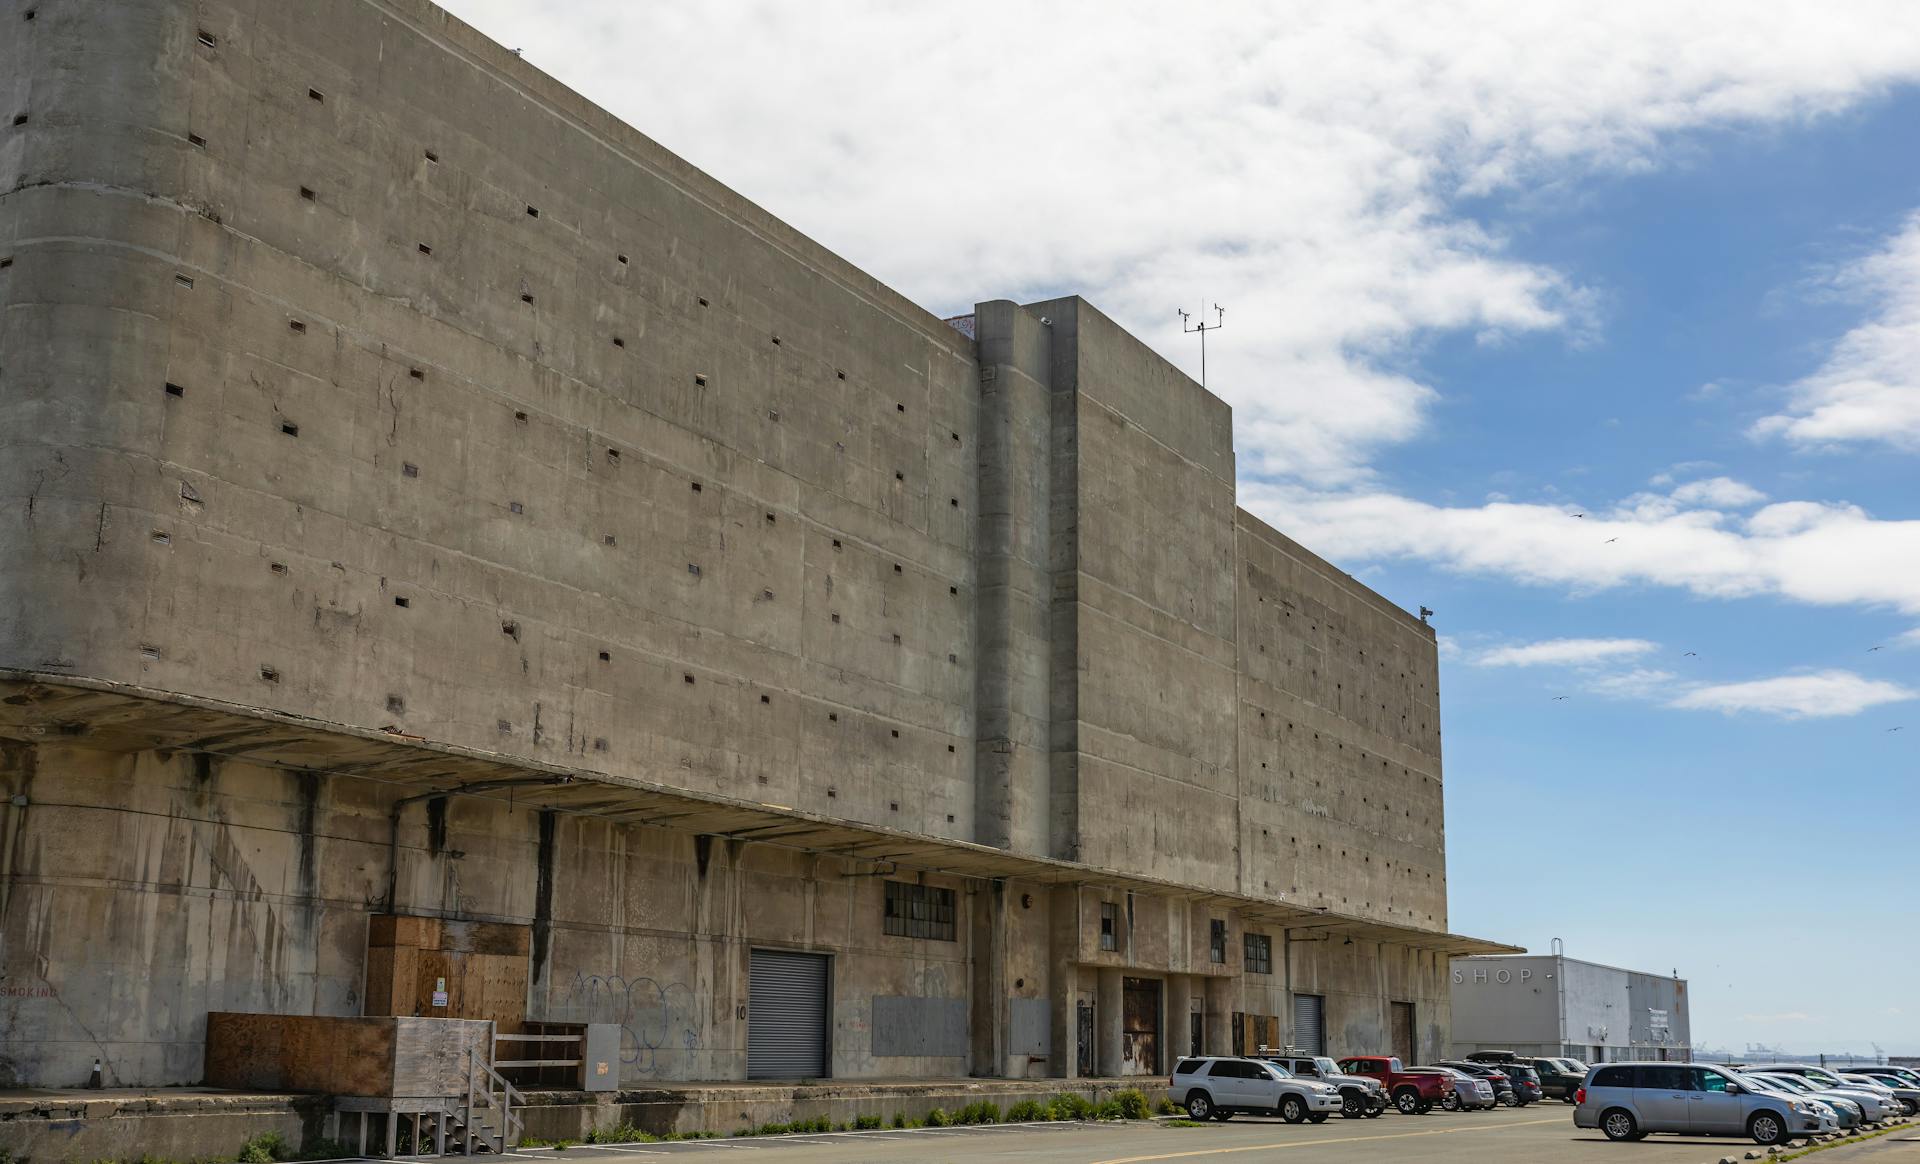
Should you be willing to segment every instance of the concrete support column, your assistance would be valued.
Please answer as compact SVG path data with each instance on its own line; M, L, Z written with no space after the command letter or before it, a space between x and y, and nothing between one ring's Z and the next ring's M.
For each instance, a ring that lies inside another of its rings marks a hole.
M969 1014L972 1075L996 1079L1007 1072L1009 1017L1009 994L1006 969L1008 885L997 880L980 892L971 895L972 986Z
M1224 1055L1234 1053L1231 1044L1231 1022L1233 981L1229 977L1217 975L1205 978L1205 1014L1203 1026L1204 1051L1210 1055Z
M1095 1018L1096 1034L1096 1066L1100 1076L1110 1078L1121 1076L1123 1057L1122 1052L1124 997L1122 973L1118 968L1101 967L1098 972Z
M1161 1040L1163 1065L1169 1072L1177 1059L1192 1053L1190 1017L1194 995L1194 976L1187 974L1169 974L1166 980L1163 1025Z
M1049 969L1048 990L1051 1032L1047 1069L1050 1077L1073 1078L1078 1074L1078 1030L1076 1008L1078 997L1078 887L1058 886L1051 891L1049 903Z

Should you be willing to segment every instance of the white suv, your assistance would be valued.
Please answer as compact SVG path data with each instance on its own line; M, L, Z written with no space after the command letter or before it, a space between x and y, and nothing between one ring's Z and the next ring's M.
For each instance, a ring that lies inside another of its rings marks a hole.
M1170 1080L1170 1098L1196 1120L1225 1119L1236 1113L1275 1115L1289 1123L1323 1123L1343 1106L1339 1090L1330 1084L1298 1078L1279 1066L1256 1059L1233 1057L1200 1056L1180 1059Z

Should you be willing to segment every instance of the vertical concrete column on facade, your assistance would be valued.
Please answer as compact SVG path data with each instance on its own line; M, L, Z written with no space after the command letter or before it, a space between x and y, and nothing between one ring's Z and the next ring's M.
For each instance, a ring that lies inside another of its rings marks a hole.
M1166 977L1163 1028L1161 1040L1162 1056L1169 1068L1178 1058L1189 1054L1192 1050L1190 1035L1195 983L1194 975L1173 972Z
M1231 1024L1233 980L1225 975L1212 975L1205 978L1205 1012L1203 1022L1204 1053L1212 1055L1232 1054L1234 1050L1231 1045Z
M1052 1077L1073 1078L1078 1075L1078 1029L1076 1009L1078 998L1079 890L1077 886L1056 886L1051 893L1049 920L1048 994L1051 1025L1048 1070Z
M1008 1064L1010 995L1007 986L1007 911L1008 885L1003 881L995 881L971 896L971 945L972 966L969 1014L971 1075L996 1079L1006 1072Z
M1095 1015L1096 1037L1096 1066L1100 1077L1113 1078L1121 1075L1123 1062L1122 1045L1123 1036L1124 994L1122 970L1116 967L1102 967L1098 970Z
M974 603L976 644L975 841L1037 854L1048 852L1049 800L1048 646L1050 469L1050 332L1036 317L1004 299L975 305L975 326L980 382L980 425L977 450L978 514Z

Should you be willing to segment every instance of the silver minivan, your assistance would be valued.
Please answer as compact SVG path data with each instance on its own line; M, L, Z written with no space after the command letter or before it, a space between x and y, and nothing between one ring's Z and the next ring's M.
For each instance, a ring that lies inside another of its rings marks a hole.
M1821 1130L1821 1118L1812 1103L1775 1093L1757 1092L1737 1081L1732 1070L1713 1064L1660 1062L1608 1063L1592 1068L1577 1095L1573 1120L1578 1128L1599 1128L1610 1140L1629 1141L1657 1132L1703 1135L1747 1136L1762 1146L1783 1144L1792 1139L1813 1136Z

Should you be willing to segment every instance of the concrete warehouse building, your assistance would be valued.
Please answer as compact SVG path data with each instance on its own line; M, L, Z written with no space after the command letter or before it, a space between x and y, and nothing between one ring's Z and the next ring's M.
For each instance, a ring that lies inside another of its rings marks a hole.
M1692 1053L1687 981L1678 977L1632 971L1555 954L1542 955L1508 955L1456 957L1451 967L1452 1046L1455 1056L1495 1048L1539 1055L1572 1057L1591 1064L1627 1059L1687 1060Z
M1084 301L985 302L961 321L934 317L423 0L5 0L0 18L0 726L0 1084L156 1085L205 1079L208 1015L416 1016L619 1026L619 1081L1163 1074L1176 1054L1278 1041L1433 1059L1449 1040L1449 958L1511 948L1448 934L1435 637L1428 627L1236 506L1230 410Z

